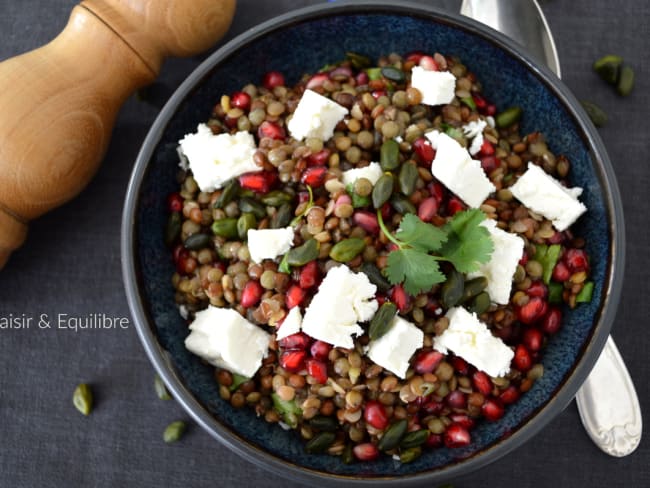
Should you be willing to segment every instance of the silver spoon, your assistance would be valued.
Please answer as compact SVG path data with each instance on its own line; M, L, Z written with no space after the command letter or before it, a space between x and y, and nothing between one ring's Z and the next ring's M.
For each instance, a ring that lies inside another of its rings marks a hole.
M633 383L623 360L611 336L609 336L604 348L592 371L576 395L576 400L581 420L588 434L595 444L607 454L618 457L626 456L634 451L641 441L642 423L639 401ZM536 0L463 0L460 12L501 32L523 45L533 57L544 63L560 77L561 73L559 61L552 35L542 11Z

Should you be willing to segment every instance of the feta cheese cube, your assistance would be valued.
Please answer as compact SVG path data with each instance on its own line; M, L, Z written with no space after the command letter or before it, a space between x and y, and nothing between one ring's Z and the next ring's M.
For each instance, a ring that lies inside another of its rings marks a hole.
M374 315L379 305L375 299L376 286L372 284L364 273L354 273L346 265L340 265L330 270L322 281L316 294L305 312L302 325L303 332L315 339L324 341L337 347L341 347L350 349L354 347L352 335L361 335L364 331L357 323L370 320Z
M557 180L545 172L541 167L529 162L527 170L510 189L513 195L527 207L551 221L556 229L561 232L565 230L577 220L587 209L577 198L582 192L582 188L566 188Z
M368 166L361 168L355 168L342 172L342 180L345 185L352 184L359 178L366 178L374 185L383 174L380 164L372 161Z
M267 355L269 343L271 336L259 327L249 322L233 309L210 306L207 309L196 313L195 319L189 327L191 332L185 340L185 346L191 352L201 357L213 365L247 377L252 377L261 365L263 358Z
M259 171L261 168L255 164L253 158L256 148L253 136L245 131L240 131L233 135L223 134L214 135L209 127L205 124L199 124L196 133L188 134L179 141L181 151L187 158L195 180L202 192L210 192L220 188L229 180L242 174L249 172Z
M260 263L265 259L273 259L287 252L293 246L294 232L293 226L277 229L264 229L260 230L254 229L249 229L247 233L248 247L252 262Z
M288 128L291 136L300 141L305 138L312 137L325 141L331 138L336 126L344 117L348 113L347 109L328 98L308 89L306 89L291 119L288 124Z
M480 120L470 122L462 127L463 132L466 137L472 139L472 142L470 146L469 151L470 155L474 155L479 152L484 142L483 131L488 124L484 120L478 119Z
M487 219L480 224L488 229L494 246L494 250L489 261L481 265L478 271L469 274L468 278L473 278L483 276L487 279L487 291L492 301L499 304L506 304L509 302L513 276L516 270L519 261L523 255L524 241L517 235L503 230L497 227L495 220Z
M422 331L412 323L397 315L393 319L387 332L381 337L370 342L367 354L370 359L377 364L390 371L397 376L403 379L406 377L410 359L416 350L422 347L424 335Z
M279 327L279 329L276 335L276 340L280 340L294 334L298 333L301 329L302 319L302 315L298 306L294 306L288 313Z
M456 78L453 74L447 71L438 71L426 70L419 66L413 66L411 73L411 86L419 90L422 95L422 103L428 105L436 105L447 104L451 102L455 95Z
M446 134L441 133L435 137L437 147L436 154L431 167L432 174L450 190L471 207L478 208L483 202L496 188L485 174L479 161L473 160L467 151L455 140Z
M446 316L449 320L449 327L440 335L434 338L433 348L445 354L450 350L455 354L489 375L493 377L503 376L508 373L514 353L500 338L493 336L485 324L480 321L475 313L471 313L461 307L453 307L447 312Z

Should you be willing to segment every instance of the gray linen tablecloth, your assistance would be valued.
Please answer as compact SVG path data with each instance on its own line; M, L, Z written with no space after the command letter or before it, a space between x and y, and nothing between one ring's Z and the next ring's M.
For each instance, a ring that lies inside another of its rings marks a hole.
M4 488L35 487L215 487L300 486L270 474L238 457L194 425L176 445L165 445L160 437L169 421L188 417L176 403L158 401L152 387L153 371L133 328L83 331L38 329L39 314L85 316L95 313L130 319L124 293L120 268L120 220L126 185L139 147L159 108L131 98L121 110L104 164L90 186L74 201L33 223L27 243L0 273L0 317L23 315L35 318L30 330L0 330L0 486ZM609 124L600 131L608 149L622 191L627 229L627 264L622 300L613 334L632 374L646 414L650 414L650 371L648 355L650 348L648 282L650 243L648 236L648 189L650 185L649 45L650 2L617 0L550 0L542 2L557 43L565 82L580 98L595 101L609 113ZM490 466L455 481L454 487L650 487L650 435L633 455L622 459L609 458L593 445L583 430L573 403L533 440ZM75 0L0 0L0 60L46 43L63 28ZM633 95L620 99L590 69L594 59L607 53L619 53L636 68L637 84ZM229 38L276 14L315 2L240 0ZM164 66L156 96L162 102L204 57L170 61ZM71 393L78 381L93 384L97 407L89 418L82 417L71 405ZM458 7L453 0L444 4Z

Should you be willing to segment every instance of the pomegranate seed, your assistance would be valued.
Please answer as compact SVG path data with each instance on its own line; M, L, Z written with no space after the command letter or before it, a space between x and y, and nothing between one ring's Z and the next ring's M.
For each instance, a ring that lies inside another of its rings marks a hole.
M298 193L298 199L299 203L304 203L309 201L309 192L305 191L302 191Z
M485 115L490 116L494 116L496 113L496 105L492 104L488 104L485 110Z
M562 243L565 239L565 237L563 233L559 232L555 232L551 237L547 239L548 243L551 244L558 244Z
M303 301L306 295L306 291L297 285L292 285L286 293L285 302L288 310L300 305Z
M442 445L443 441L442 435L438 434L432 434L434 433L428 435L428 437L426 441L426 446L430 448L434 448L438 447Z
M308 289L316 285L318 281L320 276L320 272L317 261L314 260L309 262L303 266L300 270L299 282L299 286L303 289Z
M520 260L519 259L519 263L521 266L525 266L527 263L529 259L529 258L528 254L524 251L524 252Z
M522 342L529 351L536 352L540 350L543 344L543 334L539 329L530 327L525 330L522 336Z
M301 332L299 332L288 336L282 339L278 342L281 348L288 350L306 350L310 343L310 337L305 334Z
M428 140L423 137L419 137L413 142L412 146L420 161L425 164L431 164L435 156L436 152L433 148Z
M503 403L500 399L492 397L487 398L481 408L481 412L485 418L489 421L496 421L503 417L505 411Z
M545 299L548 295L548 288L543 282L539 281L534 281L536 282L531 283L530 287L525 291L529 297L537 297Z
M562 323L562 312L560 308L556 307L550 307L549 311L542 320L540 327L543 332L549 335L556 334L560 330Z
M247 308L255 306L260 301L263 291L263 289L259 282L254 280L252 280L247 282L242 291L242 295L240 303L243 307Z
M494 155L495 151L494 147L490 141L486 139L485 139L483 143L480 148L480 154L484 156L490 156Z
M458 356L454 356L450 358L450 361L455 370L461 375L468 375L469 371L469 366L467 362L462 358Z
M170 212L182 212L184 200L179 193L170 193L167 198L168 208Z
M362 228L367 232L371 234L379 234L379 227L377 217L373 212L359 210L354 213L352 219L355 224Z
M383 206L382 204L381 211L382 217L385 221L391 218L392 216L393 211L391 206L390 203L386 202Z
M415 51L408 54L405 59L407 61L412 62L418 65L421 59L424 55L424 53L419 51Z
M371 461L376 459L379 455L379 451L377 447L372 443L368 442L369 443L358 444L353 448L353 452L356 458L362 461Z
M174 247L172 254L173 260L176 265L180 259L183 256L187 256L189 255L189 251L185 248L183 244L178 244L178 245Z
M442 402L434 400L430 400L421 407L424 412L429 415L437 415L443 410L444 406Z
M520 393L517 387L513 385L509 385L503 392L502 391L499 397L501 401L505 404L511 404L516 402L520 398Z
M366 404L364 411L364 418L366 423L379 430L384 430L388 425L389 419L386 413L385 407L379 402L375 400L369 400Z
M269 121L265 121L260 124L257 134L259 139L266 137L276 140L284 140L286 136L286 133L283 127L279 126L277 123Z
M270 90L277 86L282 86L285 84L285 80L283 74L277 71L269 71L264 75L263 80L263 86Z
M489 376L485 372L481 371L476 371L472 376L472 381L475 389L484 395L489 395L493 388L493 384Z
M522 344L518 344L515 350L515 354L513 358L512 362L515 368L521 372L524 373L531 369L532 365L532 360L529 350Z
M480 157L481 166L485 173L489 175L491 173L500 165L499 161L496 157L489 155Z
M326 73L318 73L310 78L306 85L306 89L312 89L322 86L325 81L329 80L329 75Z
M480 95L478 94L473 94L472 96L476 106L479 111L480 112L486 108L487 104L486 100Z
M446 400L447 405L452 408L458 409L462 409L466 408L467 404L466 394L458 390L453 390L447 395Z
M408 294L406 293L401 285L395 285L390 292L391 299L395 304L398 308L399 312L403 314L407 312L410 307L410 300Z
M567 265L564 262L558 261L553 270L552 277L554 281L560 282L564 282L570 279L571 273Z
M333 349L331 345L323 341L317 340L311 345L310 352L313 358L320 360L325 360L328 358L330 350Z
M453 422L458 424L464 427L469 430L473 428L476 422L466 414L457 413L453 413L449 415L449 419Z
M587 255L585 251L580 249L568 249L564 256L564 260L569 269L572 273L583 271L588 269L588 260Z
M387 92L385 90L381 89L379 90L375 90L371 92L371 95L376 99L380 98L382 96L386 96L387 94Z
M356 75L355 80L357 85L364 85L368 84L369 80L368 74L364 71L362 71Z
M311 358L306 361L306 366L308 374L312 376L319 384L325 384L328 378L327 369L325 362L315 359Z
M438 71L438 66L436 62L433 57L426 55L425 55L420 58L419 62L419 66L426 70L434 71Z
M275 182L277 177L275 173L269 172L255 172L253 173L246 173L239 176L240 187L260 193L267 193Z
M330 154L330 149L323 149L315 153L310 154L307 159L309 166L323 166L327 164Z
M445 194L445 190L444 186L440 183L436 181L428 185L428 189L431 195L435 198L439 205L441 204L444 198Z
M423 200L418 207L417 213L419 218L425 222L430 222L434 216L438 214L438 202L434 197L430 197Z
M244 92L238 91L233 93L231 97L231 101L230 102L232 106L239 108L245 111L249 110L251 102L251 96Z
M291 350L282 352L279 359L280 366L288 372L296 373L304 369L304 363L306 352L298 350Z
M313 188L317 188L323 185L328 171L328 167L324 166L314 166L306 169L303 173L301 178L301 182L312 187Z
M456 197L451 197L447 205L447 210L449 215L454 215L458 212L464 210L464 205L461 200Z
M444 356L441 352L434 350L430 351L423 351L418 354L415 359L414 364L415 371L419 374L432 373L437 367L442 360Z
M471 438L469 433L467 429L461 425L453 423L451 423L447 428L444 434L443 440L446 447L451 448L456 448L466 446L471 442Z
M534 323L543 317L548 307L546 301L539 297L533 297L525 304L517 309L517 315L520 322L529 325Z

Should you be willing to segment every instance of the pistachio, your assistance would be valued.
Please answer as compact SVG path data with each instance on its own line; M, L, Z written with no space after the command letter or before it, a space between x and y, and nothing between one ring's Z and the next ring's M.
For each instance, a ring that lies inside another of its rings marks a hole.
M338 242L332 248L329 255L333 260L344 263L353 259L362 252L366 245L364 240L360 238L349 238Z
M87 384L83 383L77 386L74 391L73 396L73 403L79 412L86 416L90 414L92 410L93 404L93 396L92 392L90 388Z
M171 400L172 398L167 389L162 379L157 375L155 375L154 382L154 386L156 394L160 400Z
M406 432L408 425L408 419L400 419L389 426L380 440L377 445L378 449L382 451L387 451L396 448L400 443Z
M321 453L325 451L333 444L336 439L335 433L331 432L321 432L315 436L307 443L305 448L308 453L314 454Z
M495 121L498 128L505 128L510 126L516 122L521 118L522 113L522 109L518 106L514 106L507 109L500 113L495 117Z
M163 439L165 443L172 443L178 441L182 436L186 430L186 426L185 422L181 421L174 421L168 425L165 429L163 433Z
M189 236L185 239L184 246L186 249L198 251L209 246L211 242L211 238L209 235L202 233L197 233Z
M376 209L380 209L390 198L392 194L394 185L394 179L392 175L388 173L386 173L379 178L375 184L372 191L372 201L373 205Z
M393 138L388 140L384 141L380 149L380 164L383 170L392 170L398 167L399 163L399 145Z
M375 340L381 338L389 329L393 319L397 312L397 307L391 302L388 301L383 303L370 322L369 331L369 336L371 340Z

